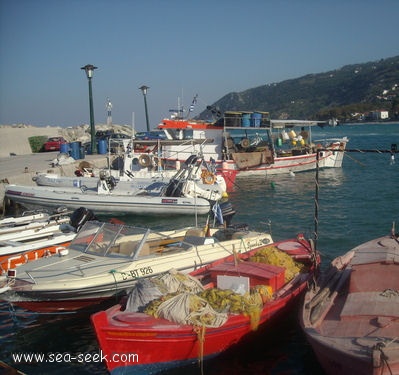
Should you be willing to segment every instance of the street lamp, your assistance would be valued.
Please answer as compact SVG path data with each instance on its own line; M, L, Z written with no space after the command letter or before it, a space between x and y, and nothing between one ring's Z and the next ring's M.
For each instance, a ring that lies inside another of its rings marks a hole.
M91 153L94 154L96 153L95 130L94 117L93 107L92 88L92 84L91 82L93 75L94 70L98 68L90 64L88 64L80 69L85 70L88 81L89 89L89 96L90 118L90 122L91 144Z
M149 122L148 112L146 96L147 95L147 91L149 88L149 87L144 85L139 88L142 92L144 97L145 110L146 120L147 131L149 132L150 131Z

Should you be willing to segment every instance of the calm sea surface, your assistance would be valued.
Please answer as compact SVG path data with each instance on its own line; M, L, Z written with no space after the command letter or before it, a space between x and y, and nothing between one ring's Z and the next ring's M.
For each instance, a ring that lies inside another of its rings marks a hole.
M390 153L367 153L351 152L345 154L343 169L319 171L319 182L318 248L323 257L323 267L327 266L330 260L362 242L388 234L394 221L399 225L399 153L396 162L392 162ZM15 364L11 353L68 353L71 357L83 353L98 353L99 349L89 319L89 314L73 315L39 315L16 308L15 310L5 303L0 302L0 359L29 374L107 374L106 368L100 363L79 363L75 361L43 364L31 363ZM293 237L299 232L312 237L315 229L314 222L315 172L307 172L289 176L281 176L237 180L235 191L230 194L230 198L237 212L233 223L248 223L252 228L272 231L273 238L277 240ZM323 373L297 324L297 309L293 311L258 334L253 340L238 346L221 357L205 364L204 374L306 374L319 375ZM391 124L344 125L333 128L318 128L312 131L313 139L319 139L345 136L349 137L348 149L374 150L390 150L392 144L399 144L399 123ZM128 223L159 228L170 228L196 224L194 219L180 218L171 220L142 218L124 215L123 220ZM201 374L198 368L173 371L167 374Z

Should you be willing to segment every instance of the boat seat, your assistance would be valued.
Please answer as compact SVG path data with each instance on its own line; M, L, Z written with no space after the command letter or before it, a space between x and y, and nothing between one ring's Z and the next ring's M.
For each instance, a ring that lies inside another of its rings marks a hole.
M128 241L120 243L119 248L119 254L131 256L133 254L139 244L139 242L135 241ZM150 248L149 246L146 242L142 247L139 255L142 256L149 255L150 253Z
M134 250L136 245L137 245L137 241L127 241L119 244L119 254L127 255L131 255Z
M187 230L183 239L182 242L197 246L202 245L205 243L205 239L206 239L204 230L197 228L193 228L188 230Z
M150 255L151 251L150 246L148 243L144 243L141 249L139 256L142 257L140 256L145 256Z
M195 236L196 237L205 237L205 233L203 229L197 228L190 228L192 229L188 229L185 234L185 237Z

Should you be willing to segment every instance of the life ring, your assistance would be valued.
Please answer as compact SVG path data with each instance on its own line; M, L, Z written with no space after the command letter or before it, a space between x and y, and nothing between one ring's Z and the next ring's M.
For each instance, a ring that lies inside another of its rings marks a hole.
M201 177L204 184L206 184L213 185L216 181L216 177L213 173L206 170L205 170L201 173Z
M248 138L244 138L240 141L240 145L244 148L248 148L250 146L250 142Z
M138 161L141 167L146 167L150 166L151 163L151 159L149 155L147 154L143 154L139 156L139 160Z

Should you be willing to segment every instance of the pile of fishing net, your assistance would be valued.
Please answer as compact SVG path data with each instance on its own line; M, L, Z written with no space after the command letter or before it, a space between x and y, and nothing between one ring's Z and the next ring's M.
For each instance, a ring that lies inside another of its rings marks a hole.
M254 331L258 326L261 312L264 304L273 298L273 292L271 286L260 285L251 289L249 293L240 294L228 289L225 290L214 288L203 290L195 294L188 292L166 294L150 302L145 309L144 312L155 317L160 317L181 324L200 325L208 327L219 327L225 323L229 314L243 314L250 317L251 327Z
M227 313L219 313L214 310L206 300L195 294L184 292L183 293L177 294L167 295L151 302L145 310L145 313L180 324L184 324L209 327L218 327L224 324L227 319Z
M263 285L259 285L252 288L250 291L243 294L236 293L229 289L223 289L213 288L205 290L199 293L200 296L209 302L211 307L218 312L224 312L232 314L243 314L250 317L251 327L255 331L258 326L261 313L264 303L265 303L273 299L273 291L271 286Z
M283 251L274 246L269 246L257 251L254 255L249 258L250 261L264 263L285 268L285 282L288 282L294 278L299 272L303 272L304 268L304 265L300 263L295 261L292 257Z
M163 274L149 278L145 278L138 280L134 287L129 294L125 309L127 311L135 312L142 311L148 303L165 295L185 292L198 293L204 289L200 282L190 275L181 273L174 269L171 270Z

